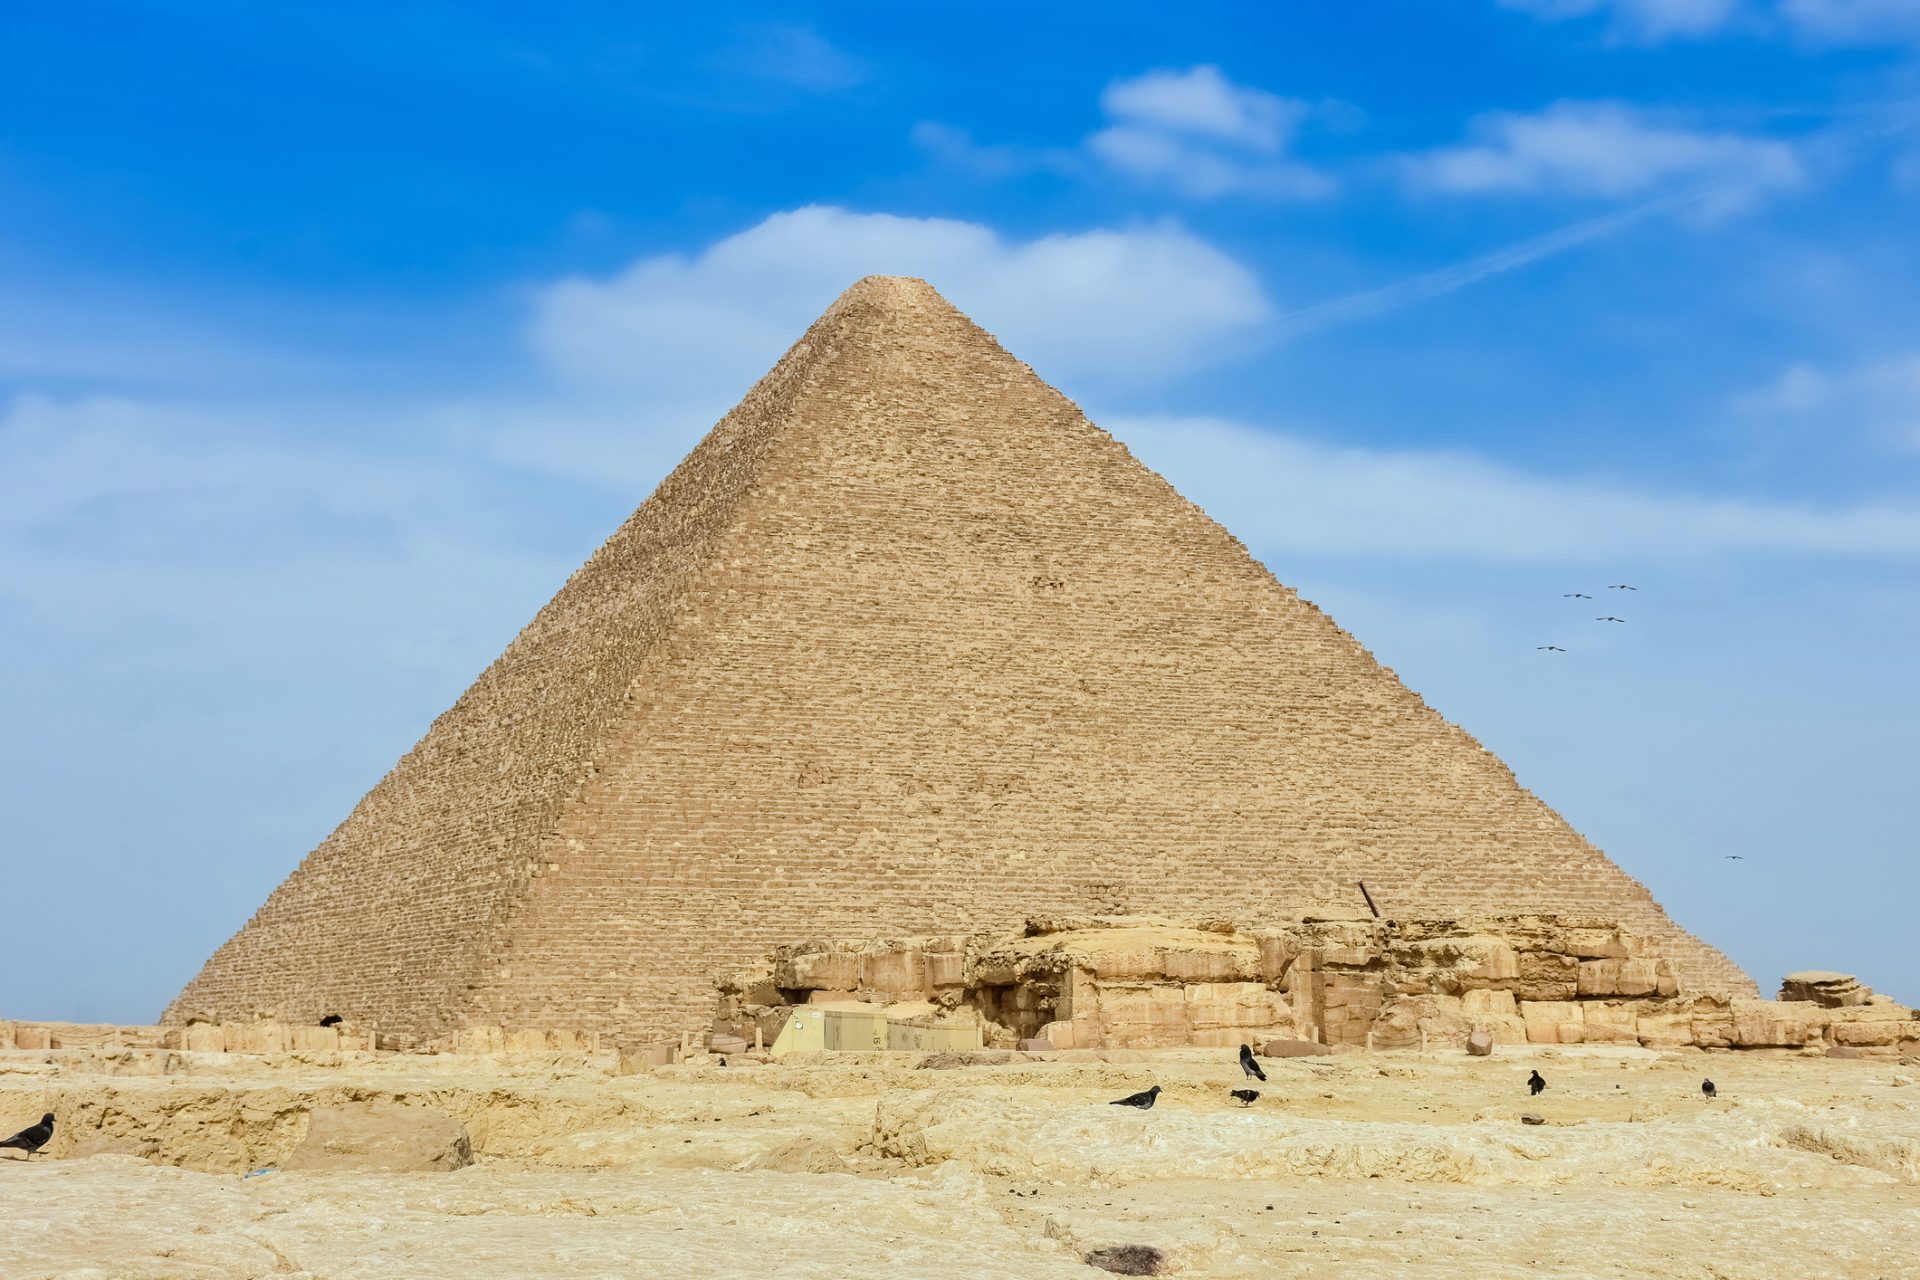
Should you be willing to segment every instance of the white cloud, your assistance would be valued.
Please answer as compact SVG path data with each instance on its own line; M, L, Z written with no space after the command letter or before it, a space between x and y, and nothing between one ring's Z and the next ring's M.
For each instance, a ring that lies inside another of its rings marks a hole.
M1288 155L1296 131L1310 118L1336 128L1349 126L1356 111L1344 103L1312 104L1232 82L1215 66L1205 64L1182 70L1160 69L1109 84L1100 99L1106 125L1086 138L1078 151L975 142L966 131L935 122L922 122L912 131L915 144L941 162L991 180L1043 171L1076 176L1102 168L1143 185L1163 188L1193 199L1209 200L1234 195L1279 198L1311 198L1333 191L1334 179Z
M1829 370L1804 362L1788 367L1771 384L1738 398L1736 407L1754 416L1814 424L1821 429L1855 435L1863 433L1908 448L1920 449L1920 351L1908 355L1869 363L1842 370Z
M1269 319L1273 309L1256 275L1232 258L1174 225L1066 233L1013 242L981 224L811 206L776 215L691 255L645 257L609 279L571 278L543 288L535 297L532 342L556 368L577 381L643 388L652 402L717 410L733 402L844 288L866 274L922 276L1049 378L1093 384L1140 383L1185 372L1219 357L1225 348Z
M1543 20L1556 21L1603 14L1609 21L1611 31L1621 37L1652 42L1674 37L1703 35L1723 27L1740 8L1739 0L1499 0L1503 7L1525 11Z
M1613 198L1633 197L1679 181L1696 184L1715 193L1714 206L1721 213L1740 207L1765 191L1795 184L1802 171L1793 150L1784 143L1734 134L1697 132L1653 123L1630 107L1616 103L1563 101L1533 115L1499 112L1478 116L1469 127L1474 141L1408 158L1407 173L1418 186L1450 193L1554 193Z
M1215 65L1201 65L1182 71L1159 69L1134 78L1112 82L1102 94L1101 105L1109 118L1121 124L1181 135L1205 137L1257 152L1274 155L1285 145L1295 125L1309 110L1304 103L1231 82Z
M1920 557L1920 510L1908 503L1872 502L1826 507L1753 498L1642 490L1602 481L1544 477L1459 453L1335 448L1225 420L1206 418L1109 418L1102 424L1230 529L1267 556L1297 553L1559 564L1599 564L1628 558L1656 561L1745 553L1788 553Z
M1111 124L1087 139L1087 150L1106 167L1135 180L1168 187L1190 197L1208 199L1234 194L1317 196L1332 189L1331 178L1284 156L1296 129L1314 110L1309 104L1231 82L1215 65L1201 65L1185 70L1162 69L1111 83L1102 95L1102 107Z

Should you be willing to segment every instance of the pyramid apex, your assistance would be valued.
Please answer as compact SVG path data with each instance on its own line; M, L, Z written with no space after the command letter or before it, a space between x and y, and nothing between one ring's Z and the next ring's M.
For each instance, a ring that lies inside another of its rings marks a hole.
M918 277L876 274L863 277L847 288L839 298L838 302L861 302L884 307L911 307L932 302L950 306L942 295L927 281Z

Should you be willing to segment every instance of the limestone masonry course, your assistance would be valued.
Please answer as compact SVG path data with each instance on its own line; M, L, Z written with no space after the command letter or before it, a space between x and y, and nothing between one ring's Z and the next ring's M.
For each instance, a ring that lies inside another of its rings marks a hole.
M1137 913L1277 922L1326 905L1351 910L1362 879L1388 917L1539 911L1602 915L1655 942L1689 986L1755 994L1738 967L1673 924L1649 894L1235 540L921 281L873 276L851 287L680 465L173 1002L165 1020L312 1022L334 1013L400 1041L439 1038L467 1026L552 1027L652 1038L709 1025L713 975L752 963L791 938L1015 929L1034 913Z

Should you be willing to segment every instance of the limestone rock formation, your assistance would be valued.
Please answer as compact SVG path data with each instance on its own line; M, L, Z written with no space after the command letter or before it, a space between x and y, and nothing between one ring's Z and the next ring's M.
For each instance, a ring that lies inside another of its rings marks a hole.
M1778 998L1783 1001L1809 1001L1827 1008L1854 1007L1868 1004L1873 993L1852 975L1822 970L1809 970L1786 975Z
M1182 922L1141 916L1033 918L1018 934L806 940L776 948L764 967L721 980L713 1045L755 1027L780 1028L798 1006L824 1006L875 1025L980 1025L985 1042L1005 1050L1043 1044L1057 1050L1123 1050L1264 1044L1266 1057L1331 1052L1330 1046L1485 1050L1500 1044L1606 1044L1647 1047L1792 1048L1847 1046L1889 1056L1920 1050L1920 1016L1882 996L1861 1005L1828 1007L1810 1000L1771 1000L1682 987L1670 961L1646 938L1600 917L1532 915L1462 919L1301 919L1244 931L1220 919Z
M707 1021L712 974L746 965L803 930L842 937L1011 929L1028 915L1136 912L1267 921L1358 906L1361 879L1388 916L1527 911L1599 912L1651 940L1693 986L1754 992L1726 957L1677 928L1648 893L1238 542L922 282L874 276L851 287L662 484L174 1001L165 1020L310 1022L338 1013L397 1043L432 1041L473 1025L672 1038ZM1575 1000L1583 980L1628 993L1648 976L1520 955L1523 1000ZM1377 1011L1354 1003L1341 1020L1357 1027Z

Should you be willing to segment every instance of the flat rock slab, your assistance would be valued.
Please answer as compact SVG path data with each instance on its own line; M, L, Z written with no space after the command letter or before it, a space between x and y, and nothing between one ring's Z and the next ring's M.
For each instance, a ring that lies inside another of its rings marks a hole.
M474 1162L471 1144L466 1128L452 1117L431 1108L384 1100L368 1100L314 1109L305 1138L280 1165L286 1171L428 1172L457 1170Z

